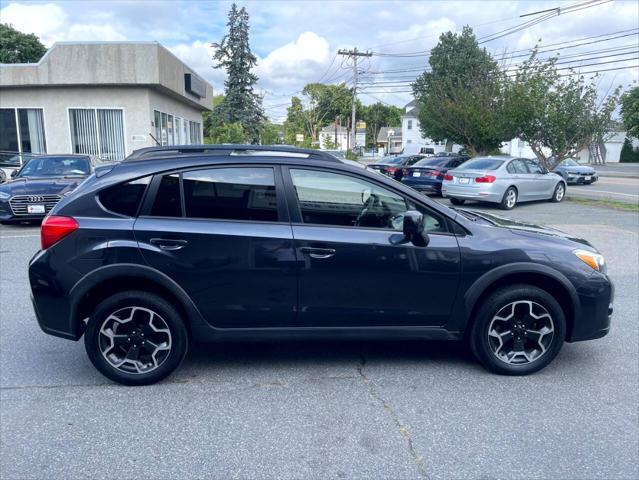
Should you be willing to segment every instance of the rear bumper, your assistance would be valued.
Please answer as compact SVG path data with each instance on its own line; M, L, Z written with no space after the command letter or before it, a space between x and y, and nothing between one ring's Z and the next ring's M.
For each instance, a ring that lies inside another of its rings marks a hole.
M463 187L447 183L443 183L441 189L442 195L447 198L482 201L496 203L501 203L503 196L503 192L495 190L494 187L477 187L473 186Z
M608 334L610 330L612 313L613 315L614 286L607 276L596 273L577 290L581 308L580 315L574 320L574 324L566 339L569 342L585 341L600 338Z
M425 193L442 194L442 186L441 182L426 182L422 181L414 180L410 177L404 177L401 181L406 185L418 191Z

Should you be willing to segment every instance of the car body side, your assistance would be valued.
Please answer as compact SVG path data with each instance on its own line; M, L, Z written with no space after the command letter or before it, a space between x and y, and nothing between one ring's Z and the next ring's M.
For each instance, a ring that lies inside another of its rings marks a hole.
M550 291L562 304L568 323L567 341L594 339L607 334L613 291L606 275L592 270L571 253L576 244L564 235L540 228L538 233L518 226L496 228L468 218L388 178L340 163L328 164L324 161L262 157L232 159L190 155L182 158L126 162L91 176L70 198L64 198L51 213L75 217L81 228L49 249L38 252L30 262L29 276L38 323L46 333L77 341L83 334L84 322L97 302L117 292L133 288L158 293L178 307L194 340L273 337L344 337L462 339L480 301L500 286L519 282L531 284ZM274 167L281 216L278 222L239 222L123 216L104 209L96 195L106 187L131 180L183 170L239 165ZM447 233L430 233L431 243L426 249L406 244L390 245L386 242L398 231L342 227L319 229L301 223L295 197L286 173L291 167L343 173L367 179L446 219ZM231 294L246 301L232 306L239 313L223 318L207 315L206 297L194 300L194 291L228 274L227 264L207 264L206 272L186 285L184 272L162 269L148 259L155 248L135 234L136 222L144 222L161 233L163 222L181 222L185 229L206 230L213 227L222 232L235 230L240 236L274 240L257 248L285 249L293 254L280 260L269 254L262 264L248 262L231 290L219 282L219 291L209 289L206 294L213 297ZM412 274L411 298L400 299L413 305L391 304L400 311L409 311L409 306L423 304L425 313L432 305L438 312L398 323L396 316L379 315L371 322L341 324L322 320L327 312L317 311L310 322L299 321L302 312L313 310L312 298L300 292L301 281L311 275L321 275L303 288L326 284L351 267L359 254L361 262L374 267L350 273L356 295L339 295L339 307L356 312L368 303L360 318L379 313L380 289L358 287L358 282L368 286L373 281L398 280L387 267L389 255L402 259L400 275ZM298 244L318 232L321 241L343 243L344 255L336 261L337 271L321 273L322 263L308 262L300 256ZM264 298L273 314L252 319L250 313ZM262 284L247 282L248 275L256 275ZM436 304L445 295L447 303ZM366 246L359 252L358 243Z

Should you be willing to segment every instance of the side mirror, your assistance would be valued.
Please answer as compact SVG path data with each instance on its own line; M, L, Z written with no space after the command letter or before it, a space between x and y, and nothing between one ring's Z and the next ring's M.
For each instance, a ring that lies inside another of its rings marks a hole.
M545 166L541 166L542 175L543 174L548 174L549 172L549 171Z
M14 169L11 173L10 176L11 178L15 178L16 177L18 173L18 169Z
M428 245L429 241L429 238L427 234L424 230L424 218L422 213L416 210L409 210L405 212L403 220L403 233L406 238L411 241L414 245L423 247Z

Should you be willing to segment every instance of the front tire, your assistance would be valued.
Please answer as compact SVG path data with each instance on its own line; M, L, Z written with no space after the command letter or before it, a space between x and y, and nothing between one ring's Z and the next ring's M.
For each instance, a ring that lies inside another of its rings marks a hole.
M465 200L464 199L450 198L450 202L454 205L459 206L463 205L465 202Z
M184 324L174 306L157 295L142 291L128 291L116 294L102 301L89 318L84 338L86 352L94 366L106 377L116 382L127 385L147 385L158 382L172 373L184 359L188 348L188 335Z
M473 352L486 369L498 374L509 375L527 375L540 370L549 364L559 352L565 339L566 323L563 311L558 302L546 291L534 286L522 284L507 287L497 290L487 298L479 308L470 332L470 341Z
M564 199L566 190L565 184L563 182L559 182L556 186L552 196L550 200L555 203L559 203L560 202Z
M518 194L516 188L512 187L509 187L504 194L501 201L499 205L501 209L510 210L514 208L517 202Z

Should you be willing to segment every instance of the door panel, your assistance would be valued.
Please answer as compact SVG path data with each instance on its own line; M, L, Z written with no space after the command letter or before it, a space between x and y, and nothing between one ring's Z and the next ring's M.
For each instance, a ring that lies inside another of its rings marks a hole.
M456 294L459 278L460 256L456 236L433 234L427 247L416 247L411 243L393 244L404 237L398 232L332 227L294 225L293 230L299 262L299 326L337 327L356 326L439 326L447 322ZM305 248L319 248L334 252L330 257L316 258L305 252Z
M297 287L292 232L289 224L262 224L255 222L243 222L139 217L134 226L135 235L145 259L149 265L170 277L184 289L210 324L219 328L230 328L284 326L293 324L297 299Z
M551 176L543 173L541 168L536 162L529 160L525 160L530 173L530 178L532 179L532 183L534 187L531 194L531 199L538 200L550 198L554 185Z

